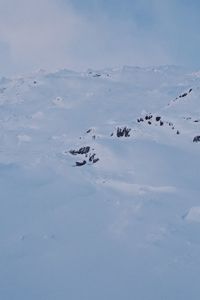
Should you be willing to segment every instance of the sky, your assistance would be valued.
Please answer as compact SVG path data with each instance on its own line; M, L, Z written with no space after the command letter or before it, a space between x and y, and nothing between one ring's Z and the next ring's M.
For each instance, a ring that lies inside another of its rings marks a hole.
M89 68L99 69L107 67L117 67L125 65L147 66L171 64L200 68L199 54L200 50L200 20L199 16L200 6L200 1L194 0L94 0L0 0L0 75L5 76L31 72L40 69L52 71L62 68L77 70L85 70Z

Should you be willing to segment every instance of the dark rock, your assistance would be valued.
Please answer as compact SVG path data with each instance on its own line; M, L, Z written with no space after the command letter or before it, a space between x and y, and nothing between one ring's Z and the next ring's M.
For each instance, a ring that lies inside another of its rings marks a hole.
M189 91L190 94L192 92L192 88L190 88Z
M89 157L89 161L92 162L93 162L94 159L96 155L95 153L93 154Z
M138 118L137 121L139 123L144 121L144 119L142 118Z
M187 93L183 93L183 94L178 97L181 98L182 98L187 96L188 94Z
M86 154L90 151L90 147L88 145L87 147L83 147L78 150L70 150L69 153L73 155L75 155L82 154L80 155Z
M193 140L193 142L197 142L195 143L200 142L200 136L195 136Z
M145 116L145 120L151 120L153 116L150 114Z
M88 133L89 133L93 130L91 129L90 129L85 132Z
M90 151L90 147L88 146L84 147L83 147L78 150L78 154L86 154Z
M97 163L99 160L99 158L97 158L93 160L93 164Z
M159 116L157 116L156 119L157 122L161 120L161 117Z
M86 161L84 160L81 162L76 162L76 166L82 166L86 164Z
M180 131L178 129L176 133L178 136L180 133Z
M162 121L160 121L160 126L163 126L164 124L164 122Z
M118 126L117 131L117 137L124 137L122 136L126 137L130 137L130 134L129 134L131 130L131 129L126 127L122 128L119 128Z
M76 150L70 150L69 153L73 155L77 155L78 154Z
M101 75L102 74L97 74L97 73L92 76L94 77L100 77Z
M149 120L148 123L150 126L152 124Z

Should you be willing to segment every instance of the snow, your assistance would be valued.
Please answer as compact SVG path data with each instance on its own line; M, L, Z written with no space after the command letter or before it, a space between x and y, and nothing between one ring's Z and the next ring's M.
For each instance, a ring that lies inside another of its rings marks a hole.
M189 211L186 217L186 220L190 222L200 222L200 207L192 207Z
M69 300L100 300L105 299L114 300L199 299L200 237L199 233L200 211L199 187L200 153L200 143L193 142L194 137L200 135L200 79L197 72L173 66L144 68L126 66L122 68L99 70L90 70L80 73L67 70L58 71L54 73L40 72L21 77L0 80L0 245L0 298L4 300L16 299ZM117 137L117 129L131 128L130 136ZM79 150L89 146L89 153L82 154ZM87 162L82 166L76 167L76 162ZM162 125L155 119L161 117ZM146 115L151 119L145 120ZM144 121L138 122L141 117Z

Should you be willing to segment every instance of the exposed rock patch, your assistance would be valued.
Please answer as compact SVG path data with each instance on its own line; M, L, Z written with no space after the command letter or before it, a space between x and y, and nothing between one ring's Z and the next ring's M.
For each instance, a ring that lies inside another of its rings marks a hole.
M195 143L200 142L200 135L194 137L193 142L197 142Z

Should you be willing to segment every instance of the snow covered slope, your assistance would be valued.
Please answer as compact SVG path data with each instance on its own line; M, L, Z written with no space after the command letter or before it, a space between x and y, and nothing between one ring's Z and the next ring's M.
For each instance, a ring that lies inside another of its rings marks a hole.
M100 71L87 70L84 74L63 70L50 74L43 71L26 76L12 79L2 78L0 82L0 264L0 300L65 300L122 300L199 299L200 251L200 173L200 73L171 66L150 68L127 67Z

